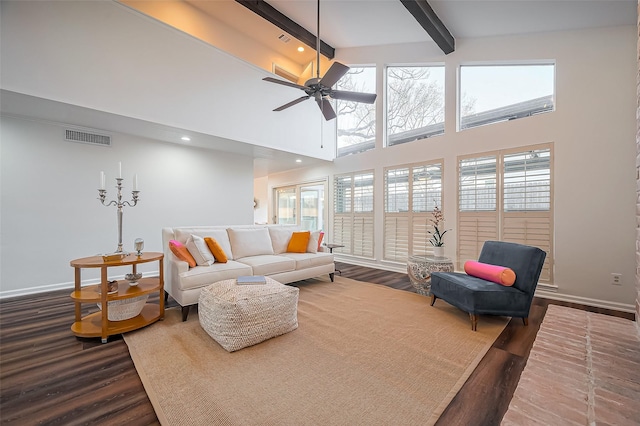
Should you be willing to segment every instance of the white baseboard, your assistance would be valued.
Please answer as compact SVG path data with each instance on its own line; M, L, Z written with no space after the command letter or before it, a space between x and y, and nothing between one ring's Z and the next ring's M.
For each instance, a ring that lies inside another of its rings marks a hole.
M576 303L588 306L604 308L623 312L634 313L635 306L631 304L626 304L576 296L566 295L558 292L558 286L540 283L536 291L535 296L554 300ZM362 266L385 270L393 272L406 273L406 264L397 262L376 262L369 259L353 257L341 255L334 255L335 261Z
M635 312L634 305L595 299L552 292L541 289L537 289L534 296L548 299L569 302L589 306L609 309L622 312L633 313Z
M364 258L354 257L334 254L334 261L340 262L366 267L390 271L390 272L407 273L406 267L406 263L392 262L387 261L385 262L377 262L373 260Z
M36 294L67 289L73 291L75 284L74 282L65 282L61 283L51 284L21 289L10 290L4 291L0 291L0 299ZM81 285L83 286L99 284L100 280L99 278L94 279L82 280ZM159 271L149 271L144 273L144 277L154 277L159 275ZM110 276L110 279L124 280L124 274L120 275Z

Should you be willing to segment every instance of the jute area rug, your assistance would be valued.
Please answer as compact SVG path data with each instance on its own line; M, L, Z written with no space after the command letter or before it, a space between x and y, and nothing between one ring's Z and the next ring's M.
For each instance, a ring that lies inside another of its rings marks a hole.
M640 340L634 321L555 305L549 305L515 392L502 422L503 426L556 425L602 425L635 426L640 425Z
M472 332L468 315L440 300L432 308L427 297L383 286L336 277L336 282L309 280L299 283L298 330L230 354L204 332L193 309L187 322L181 322L180 311L168 309L163 321L124 336L139 375L161 423L165 425L394 425L434 424L508 322L506 317L483 317L477 332Z

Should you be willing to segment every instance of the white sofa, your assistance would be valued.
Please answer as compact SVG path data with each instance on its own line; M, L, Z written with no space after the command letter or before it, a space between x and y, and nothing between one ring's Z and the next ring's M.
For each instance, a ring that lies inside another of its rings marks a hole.
M219 226L167 227L162 229L162 239L164 254L164 277L165 299L169 294L182 308L182 319L186 320L191 305L197 304L201 289L215 282L231 279L246 275L264 275L284 284L316 277L328 273L332 282L334 280L335 266L333 254L317 250L318 241L317 232L313 233L306 253L287 253L287 246L293 232L300 230L296 227L285 225L243 225L239 226ZM169 248L169 240L175 240L185 244L191 235L214 238L223 249L228 259L226 263L217 262L209 266L197 266L190 268L188 263L177 258Z

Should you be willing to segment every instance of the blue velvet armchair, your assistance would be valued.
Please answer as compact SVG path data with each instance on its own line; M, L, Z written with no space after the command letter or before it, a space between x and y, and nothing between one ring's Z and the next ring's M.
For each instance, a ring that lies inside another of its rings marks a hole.
M544 251L538 248L514 243L495 241L486 241L483 246L478 261L484 263L511 268L517 277L513 286L505 286L489 281L462 273L452 272L434 272L431 276L431 307L440 298L470 314L472 331L476 331L477 327L478 315L497 315L523 318L524 325L528 325L528 317L533 297L546 255Z

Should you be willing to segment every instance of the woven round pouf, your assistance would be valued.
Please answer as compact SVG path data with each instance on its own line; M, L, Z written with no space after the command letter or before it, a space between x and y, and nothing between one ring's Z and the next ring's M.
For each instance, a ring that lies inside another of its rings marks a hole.
M232 352L294 330L298 327L297 314L297 308L299 289L295 287L284 285L266 276L266 284L237 284L235 279L219 281L201 290L198 309L200 323L203 329L227 351Z

